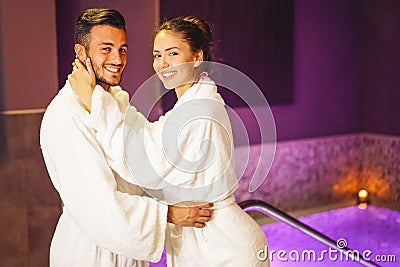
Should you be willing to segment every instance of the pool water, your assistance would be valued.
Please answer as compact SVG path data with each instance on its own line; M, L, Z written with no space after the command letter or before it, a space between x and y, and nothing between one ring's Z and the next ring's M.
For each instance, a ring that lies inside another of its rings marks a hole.
M311 215L299 218L299 220L324 234L334 240L338 241L338 245L342 246L346 245L361 256L363 254L380 266L400 266L400 212L384 208L369 206L365 209L360 209L356 206L352 206ZM295 229L282 223L274 223L262 227L267 237L269 244L269 255L274 249L275 253L270 256L271 266L363 266L358 263L354 262L350 259L346 260L346 256L339 253L338 250L331 249L330 253L327 246ZM279 258L277 254L278 250L283 250L282 255L287 255ZM308 257L308 255L313 255L311 251L315 252L316 257ZM288 255L292 252L292 258ZM306 256L301 257L302 253ZM327 252L322 253L325 249Z
M332 239L338 241L338 247L346 246L351 249L354 255L362 255L372 260L380 266L400 266L400 212L384 208L373 206L369 206L365 209L359 209L358 206L348 207L310 215L298 218L299 220L313 228L323 233ZM337 249L329 249L326 245L283 223L274 223L261 226L266 235L269 244L268 253L271 263L271 267L290 266L362 266L347 256L339 253ZM158 263L151 263L150 266L155 267L166 266L165 254ZM261 259L265 258L265 254L260 253Z

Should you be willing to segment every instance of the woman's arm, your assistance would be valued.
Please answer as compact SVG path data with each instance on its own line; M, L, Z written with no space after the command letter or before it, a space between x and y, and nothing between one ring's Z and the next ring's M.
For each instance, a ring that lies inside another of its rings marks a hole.
M125 172L125 179L148 189L162 189L168 203L176 203L187 200L198 201L212 201L221 199L232 191L237 184L234 170L233 143L229 119L222 103L213 99L197 99L186 103L173 110L166 116L151 124L146 123L144 129L133 123L141 120L142 114L138 115L136 108L130 107L125 116L119 111L115 98L102 90L103 97L93 97L93 110L101 109L97 116L90 114L94 123L90 126L96 130L96 134L102 145L112 166ZM203 188L195 194L189 188ZM101 92L95 91L94 95Z
M132 107L128 108L126 116L118 108L118 104L110 94L96 87L92 96L89 126L96 130L98 139L103 147L111 166L125 179L148 189L162 189L170 195L178 189L177 195L185 195L180 188L217 184L220 191L226 192L232 183L220 179L229 176L237 179L232 171L233 161L233 150L230 125L223 103L212 98L190 101L153 124L143 123L146 119ZM204 201L216 190L213 186L208 186L208 191L200 193L205 199L199 196L193 199ZM79 87L74 89L78 95L85 95L85 89L81 90ZM202 120L194 120L193 116L202 117ZM181 200L194 200L191 198L177 198ZM174 199L173 203L180 202ZM191 121L189 124L184 121Z
M68 75L68 79L72 89L79 88L79 90L75 90L75 92L78 96L81 105L90 113L91 111L91 106L92 94L96 84L96 80L95 76L94 71L91 64L90 58L88 57L85 62L86 66L78 59L76 58L72 64L73 65L73 69L72 73Z

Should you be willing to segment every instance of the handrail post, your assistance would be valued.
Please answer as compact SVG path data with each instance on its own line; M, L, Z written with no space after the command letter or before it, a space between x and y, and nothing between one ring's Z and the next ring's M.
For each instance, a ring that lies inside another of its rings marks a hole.
M343 254L349 251L353 251L349 248L345 247L341 249L337 247L337 242L318 231L303 223L295 218L273 206L263 201L257 200L249 200L238 203L239 205L245 212L253 210L260 212L273 218L277 220L285 223L306 234L332 248L337 249ZM365 266L370 267L380 267L377 264L369 260L367 260L362 257L355 257L352 252L347 254L353 260Z

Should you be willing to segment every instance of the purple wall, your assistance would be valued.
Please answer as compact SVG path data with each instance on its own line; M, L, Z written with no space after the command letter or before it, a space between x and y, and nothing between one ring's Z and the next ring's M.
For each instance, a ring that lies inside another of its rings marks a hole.
M357 132L361 131L360 119L361 105L361 53L360 49L361 43L361 6L359 1L337 0L333 1L295 1L295 38L294 65L294 103L290 105L274 106L272 108L276 122L278 140L296 139Z
M362 125L365 132L390 134L395 135L400 135L400 33L400 1L394 0L375 1L373 0L365 0L363 3L364 32L363 41L363 96Z
M370 132L400 135L400 124L398 120L400 113L400 92L397 87L400 83L400 15L400 2L396 0L384 0L380 1L368 0L333 0L329 1L309 0L295 1L294 86L293 104L283 105L276 105L272 107L276 122L278 140L284 140L360 132ZM3 70L3 109L25 109L45 107L57 90L56 55L55 48L54 9L48 0L41 0L47 13L39 19L34 11L42 7L2 0L1 33L2 47L4 51L1 63ZM61 1L56 1L57 5L57 19L59 23L58 34L58 48L59 80L62 85L70 68L70 62L73 58L73 23L77 15L85 8L92 6L109 6L121 10L126 17L128 26L128 40L130 44L128 64L123 81L125 88L132 93L153 72L151 66L151 45L152 33L157 13L157 1L141 1L134 3L126 1L93 1L73 0L66 5ZM14 20L20 16L31 19L29 25ZM29 45L29 53L23 56L20 51L26 50L27 41ZM245 114L247 110L240 110L240 114ZM35 18L24 15L35 14ZM21 80L21 69L24 74ZM40 43L36 40L40 35Z
M395 0L387 0L377 1L373 0L357 1L337 0L331 1L305 0L295 2L295 28L294 103L290 105L272 106L276 122L278 140L284 140L360 132L367 132L400 135L400 74L400 2Z
M362 132L371 132L400 135L400 125L397 118L400 114L400 91L396 89L399 84L400 74L400 36L398 27L400 19L400 2L395 0L376 1L372 0L334 0L328 1L304 0L295 2L294 55L294 89L293 103L285 105L273 105L272 110L275 118L278 140L286 140ZM60 15L70 19L64 23L73 23L74 18L85 8L92 6L107 5L121 10L126 17L128 26L128 39L130 47L127 69L122 84L131 93L148 77L152 74L150 48L155 15L158 1L151 1L147 4L116 3L109 1L84 1L74 0L75 5L74 10L62 9L66 14ZM72 43L64 47L59 53L60 67L69 70L70 58L73 58ZM65 30L70 25L63 24L62 40L72 38L73 28ZM247 117L248 109L236 108L241 116ZM257 132L249 126L250 135ZM73 5L68 3L69 9Z
M272 109L276 122L278 140L283 140L352 133L362 131L361 119L362 105L362 26L362 0L333 0L329 1L311 0L294 1L294 28L293 101L288 104L277 105L272 103ZM252 143L260 143L256 122L251 120L250 112L247 108L233 107L245 121ZM243 57L257 57L260 53L254 44L255 49L239 55ZM234 56L236 52L228 46L223 47L221 42L216 48L221 46ZM206 3L204 12L215 13L218 6L211 10ZM257 43L257 35L253 34L251 38L253 43ZM169 12L175 15L178 9L171 8ZM235 38L250 38L245 33ZM252 15L242 11L241 16L252 16ZM242 67L244 72L252 67L249 64L248 68ZM259 69L261 76L264 70ZM218 27L214 33L218 33ZM229 99L225 99L228 104Z

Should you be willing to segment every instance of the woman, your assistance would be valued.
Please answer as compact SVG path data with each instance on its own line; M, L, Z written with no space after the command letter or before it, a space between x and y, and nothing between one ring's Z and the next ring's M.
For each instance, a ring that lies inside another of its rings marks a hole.
M129 171L136 183L144 187L162 190L162 199L170 203L178 203L184 200L197 201L213 201L215 210L211 221L202 229L169 225L169 234L166 238L167 260L168 266L269 266L269 260L263 261L258 258L259 251L264 251L267 244L264 234L256 222L235 203L233 193L237 187L237 180L234 169L233 146L231 128L222 97L218 94L216 84L208 77L206 61L212 61L214 57L211 50L212 36L210 25L202 19L195 17L174 18L162 24L155 34L153 50L154 59L153 68L166 88L175 90L178 100L173 109L154 123L145 123L142 115L133 110L128 111L124 127L120 122L124 119L123 112L119 111L116 101L96 87L92 96L83 89L92 87L93 80L88 82L77 72L72 74L71 84L85 106L95 114L91 124L97 131L98 138L114 167L119 173L127 172L120 162L126 161ZM124 140L114 134L121 128L125 129ZM121 148L125 140L125 159ZM169 142L170 138L178 136L176 142ZM74 71L83 67L77 62Z

